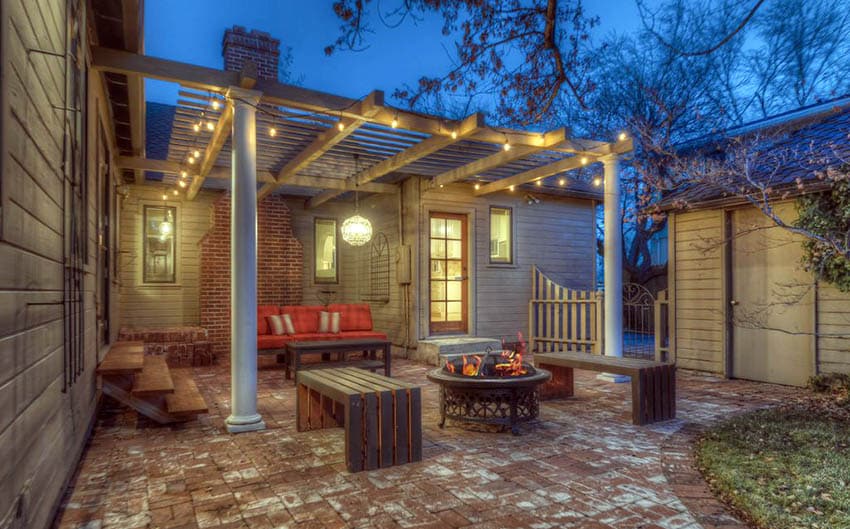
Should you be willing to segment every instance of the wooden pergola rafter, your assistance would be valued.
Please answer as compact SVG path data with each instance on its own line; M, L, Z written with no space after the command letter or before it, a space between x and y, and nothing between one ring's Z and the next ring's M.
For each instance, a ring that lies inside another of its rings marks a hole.
M472 179L479 183L474 193L481 195L522 185L581 167L609 154L621 154L632 150L631 139L612 143L570 138L566 128L543 133L488 127L479 113L458 121L385 106L382 92L376 91L358 100L258 78L254 70L230 72L96 46L92 52L94 69L174 82L182 86L171 135L168 162L125 157L118 160L120 166L138 171L159 171L167 175L188 171L192 178L186 197L194 199L206 179L226 177L230 161L221 153L231 134L233 109L229 100L220 112L210 112L208 105L233 87L249 88L258 94L257 128L277 129L274 139L258 133L257 160L258 200L288 186L309 187L321 190L306 202L308 207L317 206L350 191L385 193L398 186L375 181L392 173L405 172L431 178L432 185L441 186ZM198 118L218 115L211 135L192 130ZM187 153L199 150L198 141L205 144L202 157L189 167L185 163ZM356 157L363 169L353 166Z

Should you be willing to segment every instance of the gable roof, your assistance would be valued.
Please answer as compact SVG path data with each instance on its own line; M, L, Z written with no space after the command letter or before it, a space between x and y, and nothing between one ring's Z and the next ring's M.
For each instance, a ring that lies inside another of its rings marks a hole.
M680 145L678 151L685 156L699 156L703 157L722 156L732 142L752 142L748 147L759 153L760 165L754 168L752 179L765 187L788 191L789 196L800 194L796 182L818 182L818 174L829 167L840 165L850 158L850 95L805 107L729 129L722 133L705 136ZM690 207L708 207L721 203L744 202L740 196L733 195L721 187L705 183L697 183L670 193L663 198L659 205L663 209L673 209L678 203L686 203Z

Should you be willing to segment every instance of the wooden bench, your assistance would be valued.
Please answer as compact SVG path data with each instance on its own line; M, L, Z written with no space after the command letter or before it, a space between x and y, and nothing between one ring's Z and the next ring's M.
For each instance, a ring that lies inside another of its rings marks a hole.
M388 467L422 460L421 391L417 386L352 367L342 367L297 372L296 377L296 404L297 430L301 432L315 429L342 426L345 431L345 463L350 472Z
M676 418L676 365L647 360L628 358L609 357L577 352L557 352L553 353L535 353L534 364L552 372L552 380L541 389L541 399L574 396L573 368L631 376L632 402L632 420L637 426Z

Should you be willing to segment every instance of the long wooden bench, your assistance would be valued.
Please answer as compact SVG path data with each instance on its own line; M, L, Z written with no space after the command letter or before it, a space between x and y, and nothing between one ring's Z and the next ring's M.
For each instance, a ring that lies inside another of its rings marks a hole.
M534 364L552 372L552 379L541 391L541 398L574 396L573 369L588 370L623 375L631 377L632 400L632 420L637 426L676 418L676 365L641 359L609 357L577 352L555 352L553 353L535 353Z
M297 430L301 432L315 429L342 426L345 431L345 463L350 472L383 468L422 460L421 391L417 386L352 367L346 367L296 372L296 402Z

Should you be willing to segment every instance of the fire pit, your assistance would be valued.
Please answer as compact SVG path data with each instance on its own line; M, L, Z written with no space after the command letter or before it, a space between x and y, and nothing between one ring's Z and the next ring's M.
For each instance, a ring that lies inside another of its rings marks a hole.
M459 355L448 358L444 366L430 371L427 375L428 379L440 386L440 428L444 427L447 419L465 423L495 425L509 427L514 435L519 434L518 425L536 418L539 413L539 401L538 386L551 378L551 373L543 369L536 369L521 360L525 345L520 338L514 349L503 347L503 351L487 351L479 354Z

